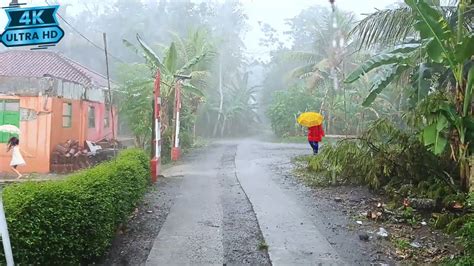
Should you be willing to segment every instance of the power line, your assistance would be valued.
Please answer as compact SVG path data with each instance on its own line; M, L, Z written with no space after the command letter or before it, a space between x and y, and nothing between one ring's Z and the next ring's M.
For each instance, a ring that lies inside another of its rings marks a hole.
M98 49L99 49L104 52L105 52L105 49L99 45L98 45L88 38L78 30L70 23L58 13L57 16L65 23L74 31L78 34L93 46ZM109 55L114 59L122 63L126 63L126 62L110 53L106 53ZM45 0L46 4L49 5L51 4L47 1L49 0Z

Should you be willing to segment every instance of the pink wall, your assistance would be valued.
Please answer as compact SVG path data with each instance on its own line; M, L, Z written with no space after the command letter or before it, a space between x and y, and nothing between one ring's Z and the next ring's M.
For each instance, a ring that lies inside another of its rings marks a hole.
M104 125L105 120L106 106L104 103L90 102L83 102L83 115L85 123L84 124L87 133L85 138L88 140L95 141L99 141L105 138L109 139L112 138L112 115L109 110L109 127L105 128ZM95 128L89 128L89 123L88 117L89 107L95 107L95 117L96 115L95 124ZM115 135L117 135L118 124L117 113L116 109L114 112L114 118L115 122L114 125L115 131Z
M51 124L51 117L52 99L44 97L14 97L2 96L1 99L13 99L20 100L20 108L26 108L36 112L36 118L26 121L20 121L20 128L21 132L19 136L20 142L20 149L27 165L19 168L20 172L32 172L45 173L49 172ZM5 143L0 143L0 172L11 172L10 168L11 154L6 152L7 146Z

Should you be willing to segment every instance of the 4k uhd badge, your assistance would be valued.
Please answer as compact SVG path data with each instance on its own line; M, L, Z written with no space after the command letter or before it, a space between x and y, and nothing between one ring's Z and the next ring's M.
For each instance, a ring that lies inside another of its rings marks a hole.
M59 6L54 6L35 7L27 8L9 8L5 9L9 20L1 37L1 42L8 47L38 45L55 44L61 40L64 35L64 31L60 28L56 18L56 13Z

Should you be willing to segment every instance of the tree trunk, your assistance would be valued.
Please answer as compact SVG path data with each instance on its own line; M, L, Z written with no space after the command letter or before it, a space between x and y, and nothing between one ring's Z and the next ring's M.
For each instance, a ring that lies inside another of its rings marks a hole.
M225 116L224 116L222 125L221 129L220 136L223 137L225 132L226 122L227 120Z
M220 58L219 67L219 87L220 101L217 119L215 125L213 133L214 138L216 136L218 127L221 117L223 109L223 97L222 78L222 61Z

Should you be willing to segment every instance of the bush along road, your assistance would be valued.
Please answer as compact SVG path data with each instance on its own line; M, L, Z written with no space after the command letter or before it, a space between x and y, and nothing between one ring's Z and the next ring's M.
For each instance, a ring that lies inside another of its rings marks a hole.
M94 168L77 173L62 181L50 181L38 183L30 182L9 186L4 189L3 198L15 262L21 264L82 264L92 262L102 255L108 248L118 225L126 220L144 194L149 181L148 157L142 152L137 150L128 150L121 153L116 160L102 164Z

